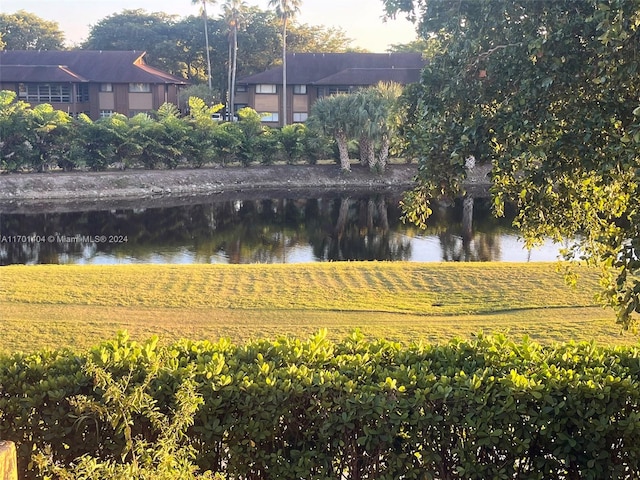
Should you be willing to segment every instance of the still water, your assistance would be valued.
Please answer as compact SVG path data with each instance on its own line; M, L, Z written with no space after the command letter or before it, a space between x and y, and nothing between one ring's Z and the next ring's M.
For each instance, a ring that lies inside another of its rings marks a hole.
M469 205L459 201L436 208L426 232L401 221L400 194L352 195L338 194L316 198L287 198L200 200L187 205L155 207L59 212L42 210L26 213L0 213L0 264L100 264L145 263L293 263L365 260L427 262L458 261L555 261L563 245L548 243L534 250L525 249L509 218L495 219L491 214L488 199L476 199Z

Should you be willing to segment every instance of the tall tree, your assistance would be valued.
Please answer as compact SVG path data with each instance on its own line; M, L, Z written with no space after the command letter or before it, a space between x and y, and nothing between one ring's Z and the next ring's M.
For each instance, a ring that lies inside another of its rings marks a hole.
M386 50L390 53L400 53L407 52L422 53L424 57L429 58L440 53L442 48L443 48L441 39L435 36L431 36L426 39L420 38L407 43L393 44Z
M178 23L177 16L156 12L151 13L141 9L127 10L105 17L91 27L88 37L82 45L83 49L100 50L134 50L147 52L145 59L149 64L176 74L182 73L185 68L183 59L184 53L179 50L176 32ZM180 31L181 36L187 33Z
M466 159L472 156L480 162L492 162L494 204L500 215L505 201L512 201L520 208L516 221L530 245L538 243L543 237L577 239L569 253L601 264L606 287L602 299L616 309L619 322L628 327L640 311L640 85L638 50L640 42L640 0L457 0L402 1L383 0L390 15L404 11L418 20L422 37L439 37L443 50L431 59L414 98L411 137L421 160L418 188L406 199L407 216L420 224L429 213L428 201L436 195L458 193Z
M202 26L202 19L195 16L189 16L182 19L174 25L172 29L176 52L179 54L181 73L173 72L195 82L207 82L207 71L206 56L202 48L204 41L204 32ZM216 86L214 82L213 92L216 93ZM205 83L204 87L209 88ZM215 47L213 50L215 56Z
M299 11L301 2L303 0L269 0L269 5L275 7L277 15L280 17L282 24L282 54L283 72L282 76L283 82L282 100L283 116L282 124L287 125L287 65L286 61L287 45L287 29L289 20L293 18Z
M292 22L289 26L287 34L287 47L289 51L300 53L339 53L355 50L351 46L352 40L347 37L343 29L331 27L327 28L319 25L299 24Z
M244 19L244 16L247 11L248 7L245 1L241 0L227 0L223 7L225 21L229 28L229 33L228 37L229 45L228 72L227 97L227 112L228 120L232 120L234 113L236 75L237 73L238 34L239 28Z
M58 23L45 20L32 13L27 12L22 9L12 14L0 13L0 49L13 50L64 50L64 35L60 29Z
M223 16L207 19L208 50L201 47L206 44L201 16L190 16L182 18L157 12L150 13L143 10L125 10L104 18L91 27L88 38L83 44L83 48L102 50L138 50L147 52L145 59L149 64L198 83L203 81L207 85L209 72L206 52L210 53L211 65L221 65L228 61L229 45L229 26ZM243 54L236 58L236 76L246 76L271 68L276 65L281 57L281 25L275 12L271 10L262 10L257 7L249 7L242 11L244 19L240 25L242 34L237 37L238 51ZM340 35L333 35L333 29L318 27L298 26L292 21L288 28L288 43L293 51L346 51L349 47L348 40ZM224 100L229 85L228 70L213 67L211 71L212 86L211 94L216 102Z
M208 27L208 17L206 7L207 3L212 4L217 3L217 0L191 0L192 4L196 5L202 3L202 13L204 24L205 45L207 64L207 76L209 89L212 89L211 64L209 42Z

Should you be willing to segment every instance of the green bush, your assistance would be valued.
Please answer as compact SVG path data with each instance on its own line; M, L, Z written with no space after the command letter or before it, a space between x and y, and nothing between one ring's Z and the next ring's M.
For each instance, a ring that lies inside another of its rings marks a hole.
M185 164L197 168L210 163L226 164L238 160L245 166L255 163L272 164L281 159L293 164L303 160L312 164L331 155L332 140L318 130L309 129L303 124L290 125L279 130L263 125L259 114L250 108L243 108L238 113L239 121L217 123L212 117L223 105L207 106L201 99L190 98L188 117L182 117L174 105L164 104L155 112L138 114L131 118L118 114L94 122L84 114L75 119L45 103L32 108L27 102L17 101L15 92L0 91L0 167L0 171L13 172L25 170L42 171L54 166L67 170L82 168L98 171L119 167L141 166L147 169L173 169Z
M270 165L274 163L280 156L279 151L280 153L282 147L279 140L277 131L268 127L264 127L261 135L257 139L257 148L260 153L255 158L259 159L261 164Z
M320 160L324 159L331 158L333 150L333 145L335 142L332 138L310 128L305 128L302 140L304 148L304 156L307 162L314 165Z
M260 115L254 110L248 107L238 110L238 116L239 120L236 124L242 132L241 139L241 143L237 151L237 155L243 166L247 166L254 162L259 161L263 155L262 146L262 137L267 129L262 125Z
M48 448L55 463L69 466L81 455L90 455L93 462L109 462L113 465L130 463L135 444L162 451L151 458L166 458L166 430L182 405L201 404L192 411L193 424L182 424L183 432L169 450L182 465L197 464L201 471L219 472L230 478L258 479L423 478L444 479L571 479L640 478L640 348L602 347L589 343L542 346L526 340L517 344L501 336L453 342L446 345L402 345L382 340L365 340L358 332L337 343L329 341L323 332L305 342L291 337L236 346L224 340L217 343L184 341L162 348L153 340L140 345L121 336L80 355L67 351L0 356L0 438L17 442L21 469L26 478L36 478L28 466L32 452ZM106 396L107 384L96 381L95 368L108 374L114 384L126 386L124 398L146 399L145 408L123 409ZM146 468L159 468L160 463L146 462ZM93 406L78 410L80 404Z
M14 91L1 90L0 93L0 140L0 168L5 171L12 172L16 172L27 166L31 148L27 134L30 127L29 115L30 105L23 101L16 101L17 95Z
M243 133L239 126L236 123L226 122L214 129L213 134L213 142L216 154L217 162L223 165L234 161L241 147Z
M190 132L186 137L184 155L188 160L189 164L197 168L214 161L218 155L216 147L215 133L219 124L213 119L213 115L222 108L222 104L218 104L211 107L207 105L204 101L196 97L191 97L189 100L189 116L186 118L190 128Z
M135 480L151 479L156 480L183 480L214 479L212 472L198 473L198 468L193 462L196 453L186 437L186 429L193 424L194 415L202 401L202 397L196 391L196 385L193 379L193 368L187 369L173 396L170 415L163 413L151 393L156 391L151 384L157 379L166 359L156 355L149 355L145 378L140 382L135 368L131 364L129 374L113 376L104 366L98 366L90 358L83 369L91 376L97 390L101 392L101 398L97 400L80 394L70 401L79 418L97 419L108 424L116 432L124 436L125 444L118 458L99 458L85 454L68 466L61 465L54 460L50 446L45 447L45 451L35 455L34 460L40 472L47 478L94 480L110 479ZM144 435L134 435L135 429L141 424L133 422L134 416L142 417L148 423L146 430L154 433L149 441Z
M279 131L279 139L288 164L294 164L306 154L304 140L306 135L307 129L304 124L295 123L295 124L283 126Z

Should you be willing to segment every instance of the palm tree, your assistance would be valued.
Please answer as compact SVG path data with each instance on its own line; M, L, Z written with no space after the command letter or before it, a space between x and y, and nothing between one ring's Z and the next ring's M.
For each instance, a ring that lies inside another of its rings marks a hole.
M344 173L351 171L348 150L348 140L353 130L354 121L353 116L353 95L339 94L321 98L313 104L308 121L307 122L311 128L316 128L335 138L339 150L341 169Z
M229 27L229 35L228 39L229 43L228 71L227 98L227 112L228 120L233 119L235 98L235 87L237 67L237 55L238 47L237 38L239 26L243 19L248 7L247 3L242 0L227 0L223 7L224 9L224 17L226 22Z
M362 165L368 165L371 170L380 173L384 172L388 160L391 137L397 129L399 123L397 103L403 87L395 83L379 83L378 85L359 91L353 95L353 121L352 130L359 136L361 159ZM377 159L375 153L375 145L379 145L379 153Z
M378 123L376 119L378 107L377 96L373 90L369 89L363 89L353 94L353 129L359 135L360 163L364 166L368 165L371 170L375 170L375 141L378 133L377 129Z
M283 47L282 51L283 71L283 88L282 95L283 117L283 125L287 125L287 93L286 95L287 83L286 44L288 20L294 17L299 11L302 0L269 0L269 5L276 8L276 12L282 21L282 43Z
M204 21L205 46L206 50L207 66L207 72L209 91L212 87L211 64L208 31L208 20L206 8L207 3L214 5L218 0L191 0L192 5L196 5L202 3L202 13Z
M399 99L402 94L403 89L401 85L393 82L389 83L379 83L375 88L380 101L378 121L380 138L380 149L376 168L380 173L384 172L388 161L391 138L397 131L401 122L401 117L399 105Z

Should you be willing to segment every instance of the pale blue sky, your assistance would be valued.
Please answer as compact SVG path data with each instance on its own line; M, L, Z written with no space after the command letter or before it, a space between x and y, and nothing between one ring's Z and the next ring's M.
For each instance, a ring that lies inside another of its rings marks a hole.
M390 20L385 23L381 20L383 12L381 0L302 0L301 12L298 17L299 22L308 24L342 28L346 33L347 37L353 39L353 46L361 47L373 52L385 52L390 44L411 42L416 36L414 26L403 19ZM164 12L181 16L185 16L198 14L199 8L191 4L191 0L0 0L0 12L9 14L21 9L35 14L46 20L56 21L65 33L68 46L80 42L88 35L89 27L108 15L120 12L124 9L143 9L149 12ZM246 0L249 5L254 5L264 9L268 8L268 0ZM219 6L212 6L210 16L216 16L221 10Z

